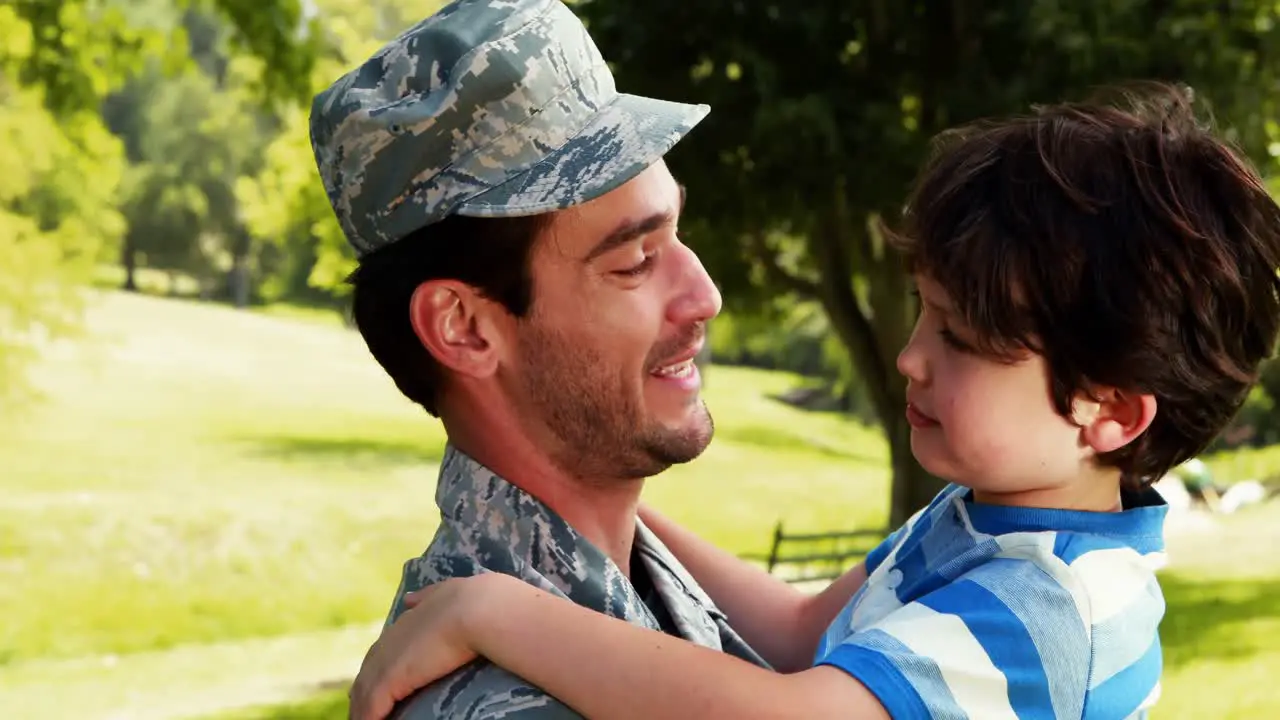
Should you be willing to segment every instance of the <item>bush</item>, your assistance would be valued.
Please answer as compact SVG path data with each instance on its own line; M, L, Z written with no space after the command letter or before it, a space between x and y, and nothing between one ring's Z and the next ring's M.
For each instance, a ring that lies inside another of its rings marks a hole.
M755 314L729 311L722 312L710 325L708 343L715 363L791 372L813 380L803 390L804 406L816 409L836 409L853 414L865 421L875 421L875 412L844 348L832 330L821 307L812 302L798 302L788 296L775 299L763 312Z
M1280 443L1280 415L1276 411L1276 398L1280 396L1280 361L1273 360L1264 364L1259 384L1252 389L1245 403L1232 421L1209 448L1208 453L1244 447L1263 447Z

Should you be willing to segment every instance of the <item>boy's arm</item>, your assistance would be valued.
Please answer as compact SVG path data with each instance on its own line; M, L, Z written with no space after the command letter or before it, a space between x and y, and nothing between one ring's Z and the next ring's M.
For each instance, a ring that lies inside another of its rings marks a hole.
M590 718L690 717L721 718L811 717L896 719L941 717L1004 718L1089 715L1085 705L1115 717L1129 717L1147 703L1159 681L1159 645L1155 639L1163 605L1151 595L1153 580L1146 574L1108 566L1105 576L1107 604L1090 602L1096 597L1073 571L1048 573L1035 560L997 557L850 634L818 660L818 667L789 675L776 674L715 651L595 613L534 589L510 593L504 582L481 594L461 634L477 641L473 649L540 686ZM1102 619L1100 611L1109 616L1103 624L1127 627L1125 632L1095 647L1087 628ZM869 603L889 605L895 590L885 587ZM1115 675L1090 690L1091 679L1105 670Z
M376 643L357 679L352 698L353 720L380 720L393 702L481 655L525 678L586 716L600 718L661 717L818 717L896 719L942 717L1009 718L1039 716L1081 717L1087 699L1116 717L1127 717L1144 704L1159 680L1159 643L1154 641L1163 606L1153 599L1140 573L1104 575L1111 611L1122 611L1129 628L1096 653L1088 629L1098 619L1085 586L1069 572L1046 572L1033 560L999 557L855 630L818 658L819 667L789 675L776 674L724 654L585 609L511 578L493 575L449 581L423 592L419 602ZM866 601L873 606L890 607L898 602L893 588L879 587ZM1118 675L1090 691L1090 680L1100 666ZM1135 602L1115 603L1116 592Z
M782 718L811 717L889 720L883 706L862 684L836 668L820 667L789 675L768 671L729 655L591 611L517 581L495 576L467 579L490 583L463 612L462 628L472 650L538 686L587 717L603 720L630 718Z
M764 659L781 672L795 672L810 667L822 633L867 579L866 564L860 563L816 596L802 593L762 569L715 546L647 506L641 506L640 519L674 554L727 617L730 624Z
M594 718L766 718L821 717L886 720L890 717L866 687L837 668L821 667L790 675L781 675L729 655L589 610L507 575L488 574L452 579L427 588L407 602L413 606L374 642L351 689L350 716L352 720L383 720L396 703L473 661L479 654L586 716Z

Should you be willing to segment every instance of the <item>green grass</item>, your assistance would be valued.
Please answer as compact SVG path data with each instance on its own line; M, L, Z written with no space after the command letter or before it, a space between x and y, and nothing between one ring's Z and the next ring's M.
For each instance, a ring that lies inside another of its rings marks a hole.
M328 687L345 688L377 634L377 623L340 629L220 643L186 645L163 651L17 663L0 671L0 705L4 717L44 720L102 718L129 718L133 720L199 717L252 708L269 708L305 700Z
M95 326L104 333L97 356L68 353L42 368L52 401L23 425L0 437L0 453L9 469L0 480L0 614L10 619L0 631L0 661L154 650L178 644L296 632L366 621L384 614L404 559L419 554L435 528L434 474L444 438L438 423L400 397L352 333L240 313L217 306L110 294L96 308ZM842 526L879 517L884 507L883 447L873 433L835 417L808 414L779 406L760 394L786 388L789 379L757 372L714 368L710 398L728 437L705 457L652 482L652 500L729 548L761 550L776 516L806 527ZM871 459L833 456L828 449L849 438L865 446ZM793 433L763 441L771 421Z
M1261 448L1247 448L1206 458L1206 462L1214 476L1232 482L1249 479L1263 480L1276 473L1280 473L1280 444Z
M0 439L7 470L0 480L0 612L10 620L0 627L0 662L161 649L180 644L298 632L368 621L384 611L399 562L425 544L432 529L430 460L439 453L440 431L379 380L347 333L327 332L210 306L112 294L93 311L99 352L82 356L72 347L41 369L51 401Z
M1170 549L1174 564L1161 578L1169 609L1161 630L1166 653L1163 696L1152 720L1253 720L1280 716L1280 693L1275 690L1275 676L1280 670L1280 561L1273 553L1280 526L1280 507L1248 509L1231 518L1219 518L1217 525L1171 537ZM216 720L345 720L347 708L344 690L327 690L305 700L218 716Z
M198 295L200 291L199 281L187 272L168 272L146 267L138 267L134 273L134 282L141 292L156 295L169 295L187 297ZM126 276L123 266L116 264L103 264L95 267L91 282L96 287L108 290L116 290L123 286Z
M280 303L276 303L253 308L253 312L275 317L322 324L332 327L344 327L344 316L336 310L322 307L310 307Z
M243 709L220 714L208 720L348 720L348 698L345 690L335 689L324 691L303 701L287 703L278 706Z
M1247 719L1280 717L1280 691L1276 690L1274 678L1280 673L1280 557L1274 550L1280 538L1280 505L1274 503L1244 509L1235 515L1215 518L1211 523L1191 526L1169 536L1171 565L1161 578L1169 609L1160 631L1165 650L1164 694L1153 720L1198 720L1202 718ZM1261 468L1261 475L1277 471L1280 463Z
M15 717L76 718L110 710L131 717L207 716L230 710L236 720L339 720L345 716L345 694L317 683L339 683L355 669L389 603L404 560L419 554L435 529L434 478L444 436L438 424L398 395L352 332L310 313L240 312L209 304L106 292L90 304L91 340L53 347L35 378L48 393L45 405L0 427L0 679L0 705ZM716 367L708 371L707 399L718 422L717 440L703 457L651 481L646 499L723 546L739 552L765 551L773 522L782 519L793 531L878 526L887 509L886 447L876 432L839 416L798 411L768 399L795 382L784 374ZM1251 509L1171 536L1172 566L1165 575L1168 600L1166 695L1157 719L1280 717L1280 700L1267 681L1280 671L1280 557L1271 551L1280 535L1280 509ZM1222 477L1262 476L1280 467L1280 450L1267 450L1209 461Z
M0 428L0 646L0 687L42 687L34 667L102 656L112 657L319 632L375 622L385 615L405 560L420 553L435 529L434 479L444 437L439 424L399 395L354 334L331 324L236 311L218 305L109 292L90 302L88 341L53 346L34 378L47 395L45 404ZM776 519L811 530L874 522L883 515L887 497L883 443L874 431L838 417L791 410L764 396L791 386L785 375L715 367L709 371L709 401L721 425L721 440L702 458L652 481L649 500L733 550L762 551ZM155 683L139 675L139 687Z

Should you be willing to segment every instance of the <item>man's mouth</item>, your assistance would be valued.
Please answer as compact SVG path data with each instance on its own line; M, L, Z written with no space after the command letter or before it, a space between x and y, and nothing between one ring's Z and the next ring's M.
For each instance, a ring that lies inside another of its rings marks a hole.
M656 377L664 378L685 379L690 378L696 373L696 369L693 359L691 358L657 368L650 373Z

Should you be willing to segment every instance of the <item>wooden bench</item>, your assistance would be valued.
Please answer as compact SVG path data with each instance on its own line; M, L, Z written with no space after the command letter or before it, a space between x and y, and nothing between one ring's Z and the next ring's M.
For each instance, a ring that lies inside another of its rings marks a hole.
M749 555L743 557L764 563L767 571L792 584L830 581L839 577L860 561L886 537L885 530L858 530L787 534L780 520L774 530L770 549L767 555Z

